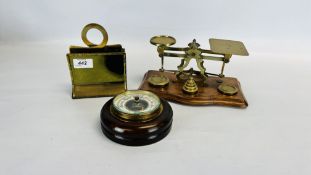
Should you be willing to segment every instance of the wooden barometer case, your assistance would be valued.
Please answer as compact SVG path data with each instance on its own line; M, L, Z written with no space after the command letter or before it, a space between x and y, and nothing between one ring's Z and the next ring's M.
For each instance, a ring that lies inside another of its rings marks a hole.
M242 42L229 40L215 39L209 39L211 49L209 50L200 48L200 44L194 40L188 44L188 47L170 47L177 42L173 37L165 35L151 37L150 43L157 46L157 51L161 60L161 68L158 70L149 70L145 75L139 89L153 92L164 99L188 105L219 105L246 108L248 104L242 92L241 86L237 78L231 77L225 77L224 72L225 65L230 61L232 55L249 56L248 52ZM218 61L222 62L221 70L219 74L206 72L206 68L204 66L204 60ZM177 70L164 70L164 57L174 57L181 58L181 63L177 68ZM186 69L193 58L196 62L198 71L192 68Z
M100 116L101 122L101 127L104 134L111 140L120 144L131 146L139 146L151 144L156 142L162 139L167 136L170 131L172 124L173 118L173 112L171 107L168 102L164 100L159 98L158 96L151 92L140 90L133 90L124 92L109 100L102 108Z

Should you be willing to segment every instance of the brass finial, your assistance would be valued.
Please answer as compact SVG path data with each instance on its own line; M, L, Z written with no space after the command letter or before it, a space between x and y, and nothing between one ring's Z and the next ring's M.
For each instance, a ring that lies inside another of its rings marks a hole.
M185 83L182 89L183 89L183 92L187 94L192 94L190 95L195 94L198 92L198 88L197 85L192 76L190 76L190 77Z
M193 49L198 49L200 46L200 44L196 42L196 38L195 40L194 38L192 42L188 44L189 47Z

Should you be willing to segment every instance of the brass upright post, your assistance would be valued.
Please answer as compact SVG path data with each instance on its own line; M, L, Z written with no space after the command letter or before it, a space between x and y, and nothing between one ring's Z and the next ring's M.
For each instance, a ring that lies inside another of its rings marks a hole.
M220 78L223 78L224 76L223 71L224 73L225 64L229 62L231 57L232 57L232 54L225 54L223 60L222 68L221 69L221 73L219 75Z
M163 72L164 70L164 56L162 54L161 59L161 67L160 71Z
M223 75L225 65L225 61L223 61L223 62L220 75L219 74L220 78L223 78L224 77L224 73Z

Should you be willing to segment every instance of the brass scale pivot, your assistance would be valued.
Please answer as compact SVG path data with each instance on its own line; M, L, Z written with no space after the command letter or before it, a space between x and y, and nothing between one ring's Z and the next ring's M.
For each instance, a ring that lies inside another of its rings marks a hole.
M196 94L198 91L198 87L193 77L194 74L201 76L201 81L203 81L204 86L208 86L207 81L209 75L216 76L222 78L226 75L222 74L224 73L225 64L229 62L232 55L248 56L249 55L243 43L238 41L225 40L217 39L209 39L211 50L201 49L199 43L197 43L195 39L190 43L189 42L188 47L170 47L176 43L175 38L165 35L159 35L151 38L150 43L157 46L157 50L160 58L161 58L161 65L160 72L164 72L164 56L171 57L177 57L181 58L181 64L177 68L176 77L178 81L184 81L185 83L182 89L183 92L187 94ZM207 73L205 68L203 64L204 60L223 61L220 74L211 73ZM169 83L169 79L163 75L154 75L149 77L148 81L151 86L162 87L166 87ZM222 83L218 87L218 91L225 95L235 95L238 91L237 87L227 84ZM196 59L196 64L199 70L200 71L194 71L193 69L185 70L185 69L189 64L192 59ZM223 82L220 79L219 82Z

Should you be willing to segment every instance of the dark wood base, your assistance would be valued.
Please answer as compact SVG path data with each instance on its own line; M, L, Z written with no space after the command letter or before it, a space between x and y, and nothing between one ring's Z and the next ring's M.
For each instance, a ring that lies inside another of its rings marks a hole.
M230 77L218 78L220 77L211 77L213 76L208 77L206 85L205 83L198 81L196 81L199 89L197 94L190 95L183 92L182 88L185 82L177 81L175 73L171 71L159 72L161 71L149 70L145 75L142 83L139 88L141 90L145 90L150 91L156 94L164 99L187 105L219 105L226 106L239 107L244 108L248 106L248 104L244 96L239 82L236 78ZM148 82L148 78L154 75L163 75L170 79L169 85L163 88L156 87L150 86ZM234 95L230 96L220 93L217 89L221 83L229 84L234 86L238 88L238 92ZM195 81L199 79L198 77L194 77Z
M120 144L131 146L141 146L151 144L161 140L166 136L167 136L170 131L173 119L173 112L171 106L165 100L161 100L163 106L163 110L161 114L154 119L149 121L144 122L136 121L124 121L115 116L111 113L110 108L112 104L113 98L104 105L101 111L101 127L104 134L111 140Z

